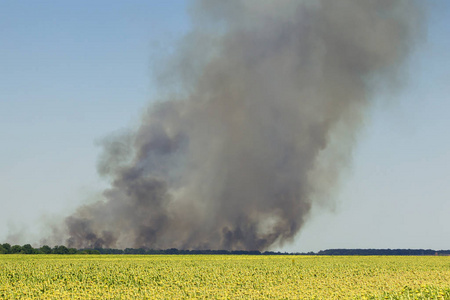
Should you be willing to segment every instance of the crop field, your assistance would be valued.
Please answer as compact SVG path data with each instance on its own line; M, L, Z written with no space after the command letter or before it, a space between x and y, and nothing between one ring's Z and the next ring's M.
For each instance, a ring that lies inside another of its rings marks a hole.
M144 256L122 255L0 255L0 299L190 299L194 298L203 299L390 299L450 299L450 257L434 257L340 256L255 256L213 255L150 255Z

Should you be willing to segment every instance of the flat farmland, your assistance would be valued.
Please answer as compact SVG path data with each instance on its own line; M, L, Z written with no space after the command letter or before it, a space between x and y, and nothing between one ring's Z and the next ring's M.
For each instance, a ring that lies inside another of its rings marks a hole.
M194 299L367 299L450 299L450 257L438 256L401 257L385 256L257 256L221 255L121 255L0 255L0 299L7 299Z

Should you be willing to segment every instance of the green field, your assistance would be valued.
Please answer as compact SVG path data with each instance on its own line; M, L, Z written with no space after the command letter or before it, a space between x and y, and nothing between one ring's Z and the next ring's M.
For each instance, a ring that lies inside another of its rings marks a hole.
M144 256L122 255L75 255L71 256L57 255L0 255L0 299L59 299L63 298L78 299L189 299L193 298L224 299L259 299L263 298L284 299L450 299L450 257L436 257L342 256L245 256L223 255L150 255Z

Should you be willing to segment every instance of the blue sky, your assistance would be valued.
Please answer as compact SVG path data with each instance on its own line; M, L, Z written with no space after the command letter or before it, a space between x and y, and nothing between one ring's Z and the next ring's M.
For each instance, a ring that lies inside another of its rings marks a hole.
M42 219L63 216L81 204L91 201L107 184L97 176L96 167L99 152L98 141L110 134L135 125L146 106L157 97L152 80L152 68L164 52L170 51L177 39L189 30L189 18L186 12L186 1L12 1L0 1L0 241L6 239L9 230L29 232L31 237L40 229L33 225ZM381 248L421 248L450 249L450 95L450 3L445 0L435 0L429 11L425 40L411 58L404 87L393 99L380 99L370 112L353 153L353 161L343 177L340 187L335 194L335 208L315 206L311 218L294 243L283 248L290 251L306 251L340 247Z
M0 198L2 208L0 212L0 237L4 237L9 226L16 230L24 227L40 218L42 212L58 214L69 211L95 193L103 183L97 178L96 163L100 148L96 146L97 141L109 134L137 123L142 110L154 96L154 89L151 85L152 54L168 47L189 28L184 1L134 1L130 2L90 1L63 2L59 1L1 1L0 6L0 99Z

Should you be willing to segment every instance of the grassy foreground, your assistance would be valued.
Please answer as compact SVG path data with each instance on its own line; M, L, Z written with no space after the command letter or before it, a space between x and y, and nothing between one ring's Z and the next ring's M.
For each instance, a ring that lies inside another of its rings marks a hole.
M327 256L285 256L179 255L175 256L157 255L153 256L97 255L88 256L82 255L67 256L53 255L0 255L0 299L173 299L194 298L225 299L248 298L300 299L450 299L450 257L391 257L383 256L361 257L349 256L345 257Z

